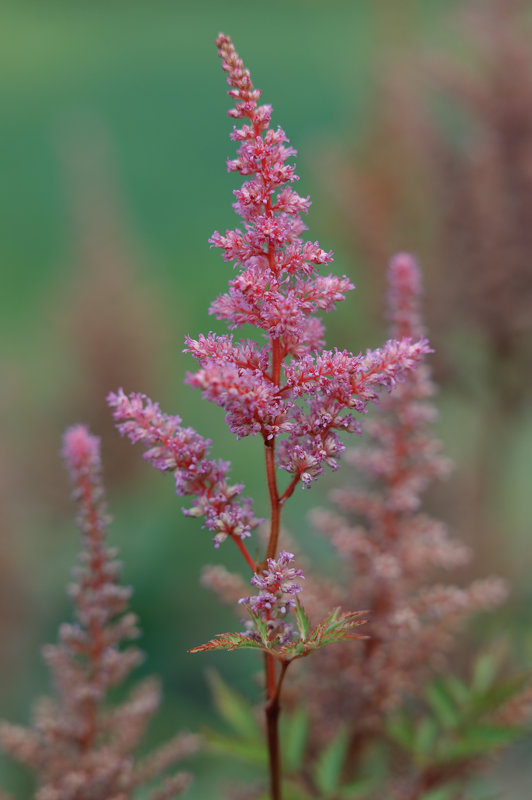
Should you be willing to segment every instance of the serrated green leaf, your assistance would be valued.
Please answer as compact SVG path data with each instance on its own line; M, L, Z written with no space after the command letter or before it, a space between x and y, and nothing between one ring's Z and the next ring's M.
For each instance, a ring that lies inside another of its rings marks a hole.
M332 611L328 617L323 620L313 629L310 637L316 645L320 644L323 636L329 632L335 630L338 621L340 609L338 607Z
M295 641L283 646L279 651L279 653L285 660L289 660L307 655L311 651L312 647L307 644L300 641Z
M263 649L263 645L251 639L245 635L240 633L223 633L218 635L206 643L192 648L188 652L192 654L212 650L219 650L223 649L231 651L237 649Z
M340 731L333 740L319 755L314 770L314 777L318 788L326 797L334 793L340 780L348 743L348 735L347 731Z
M257 740L244 740L209 730L203 732L203 738L207 745L208 749L215 753L226 755L239 759L254 766L267 768L268 758L266 747L264 742Z
M263 646L267 648L271 648L272 644L269 640L269 633L267 623L257 614L253 612L250 612L262 642Z
M448 729L456 727L460 721L460 712L457 708L454 699L442 680L429 685L426 692L426 697L428 702L442 726Z
M246 699L227 684L216 671L210 669L207 673L207 678L216 708L224 721L232 728L234 732L246 738L255 739L262 739L261 729L256 719L252 706Z
M363 624L368 620L359 618L366 612L347 612L339 616L339 612L337 608L331 615L316 626L310 633L309 637L305 642L301 639L283 646L275 651L278 656L286 661L305 656L311 652L328 644L343 640L360 639L366 639L365 635L353 633L352 628L357 627Z
M367 638L365 635L352 633L352 628L357 627L365 623L367 620L361 617L366 612L346 612L340 615L338 607L324 620L317 625L312 631L309 638L309 642L315 647L320 647L338 641L348 639Z
M295 615L299 633L302 641L306 641L308 639L310 628L310 622L305 610L301 604L298 597L296 600Z

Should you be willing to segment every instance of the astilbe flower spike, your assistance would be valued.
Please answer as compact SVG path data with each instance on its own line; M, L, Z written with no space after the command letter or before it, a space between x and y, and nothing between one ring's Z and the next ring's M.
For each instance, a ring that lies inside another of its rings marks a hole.
M58 699L43 698L36 707L33 726L29 728L3 723L0 727L0 745L5 752L34 771L37 781L36 800L129 800L147 783L163 774L177 761L198 749L197 737L187 734L178 735L153 754L135 763L134 753L150 719L159 705L160 693L157 681L149 679L135 687L126 702L114 707L108 705L108 692L123 683L131 671L143 658L137 647L120 648L121 643L139 636L136 616L127 610L131 590L119 584L120 564L116 559L117 551L106 545L108 518L101 475L100 442L83 425L69 428L64 436L63 453L74 487L74 497L79 505L78 524L84 539L80 562L69 590L76 612L76 622L60 626L58 645L45 646L44 655L52 674ZM190 776L182 772L166 778L149 795L150 800L168 800L181 794L189 783Z
M214 542L216 547L229 536L244 539L262 521L254 516L250 499L237 500L244 488L242 484L231 485L226 481L230 463L221 460L215 461L207 458L211 442L198 434L191 428L183 428L180 417L164 415L158 405L145 396L135 393L126 396L121 388L117 393L111 393L108 398L120 434L128 436L133 443L141 441L147 449L143 456L157 469L174 473L177 494L183 496L197 496L197 505L183 511L188 516L205 517L205 526L215 532Z
M445 526L422 511L422 495L432 480L444 478L451 464L443 455L441 445L429 428L437 413L430 399L435 391L427 364L420 365L411 377L381 401L367 427L369 445L347 453L347 459L366 483L331 492L334 511L317 509L312 514L316 527L329 538L340 555L345 572L344 580L327 583L309 580L305 595L308 609L321 608L324 602L370 608L369 637L364 647L351 652L344 647L323 651L319 659L309 662L307 679L315 717L319 722L315 729L326 739L350 718L354 721L347 758L353 771L365 744L383 732L389 712L398 706L406 692L411 697L423 692L428 674L441 668L454 641L453 630L476 611L497 606L505 597L504 583L495 577L476 581L465 588L431 583L435 569L454 570L470 560L469 549L451 538ZM411 255L401 253L392 259L388 274L388 309L391 336L420 337L424 332L419 307L421 291L421 271Z
M245 229L213 233L211 244L222 249L225 261L233 261L241 272L229 282L230 290L212 303L211 312L234 328L247 323L264 332L266 343L261 346L253 341L234 342L231 335L200 335L197 341L187 336L186 349L199 361L200 369L187 377L188 384L202 389L204 397L225 409L228 426L238 437L261 434L267 447L269 474L273 468L274 440L284 436L277 454L277 465L294 476L282 499L286 499L300 480L305 487L322 473L324 463L336 470L338 456L344 449L337 431L359 432L359 425L350 411L364 412L368 403L376 399L379 390L391 388L429 350L425 340L388 341L381 349L357 355L344 351L318 351L323 343L323 326L315 312L332 310L353 286L346 277L320 276L316 269L331 262L333 254L300 237L305 227L300 216L309 209L310 199L300 197L290 186L298 178L286 159L295 154L281 129L270 129L271 106L257 104L259 95L228 37L220 34L217 44L235 105L229 116L250 120L230 136L239 143L238 158L228 162L228 169L250 177L236 193L235 211L241 216ZM225 462L204 461L209 443L189 428L182 429L180 418L163 415L156 404L139 394L125 395L121 390L108 396L120 433L149 447L145 457L159 469L175 472L178 495L197 495L199 503L189 513L206 516L206 527L216 531L215 544L230 536L246 536L257 523L247 502L236 500L242 488L224 484L228 466Z
M241 219L242 227L212 234L210 242L237 271L226 292L213 302L209 311L232 330L248 324L262 335L262 342L234 339L232 334L210 334L186 339L186 350L196 358L200 368L186 377L188 384L201 390L204 398L225 409L227 425L238 438L251 435L263 438L271 516L269 538L264 561L255 564L242 541L258 524L249 501L239 499L243 486L227 484L228 464L207 459L208 442L193 430L182 427L180 418L163 415L156 404L142 395L119 392L108 397L120 433L145 444L145 456L156 468L175 473L177 494L197 497L197 503L185 513L204 517L206 527L215 532L215 546L232 537L255 575L253 582L263 590L248 602L261 645L246 634L224 634L191 652L222 647L259 646L266 649L266 710L273 799L281 797L277 724L280 686L288 663L327 642L355 636L348 632L359 612L341 615L337 608L308 638L308 618L296 603L299 640L290 643L288 624L276 616L274 625L258 613L258 605L266 603L263 583L275 570L287 568L285 552L278 557L281 509L298 484L307 487L323 473L325 466L338 469L338 458L345 448L338 434L361 431L355 414L364 413L382 390L389 390L412 370L429 349L425 339L390 340L382 348L356 355L344 350L324 350L324 327L317 314L333 310L353 286L348 278L318 273L332 261L332 253L301 237L305 228L302 217L310 207L310 199L302 197L292 188L297 176L289 159L295 155L282 128L271 128L272 106L259 104L260 95L229 37L219 34L216 44L235 105L228 114L240 123L230 136L238 145L237 157L227 162L228 170L238 172L246 179L235 193L234 209ZM278 486L278 470L288 471L290 478L284 490ZM279 682L276 678L274 656L282 661Z
M294 632L293 625L285 619L290 610L296 607L295 596L303 590L297 579L304 579L303 571L290 566L295 556L285 551L281 551L277 560L267 558L267 568L260 574L255 574L251 579L251 584L257 586L260 590L259 595L240 598L239 603L247 607L252 613L256 614L266 623L268 639L283 645L293 640ZM257 639L258 635L255 630L251 629L249 636Z
M267 341L262 347L253 342L234 343L231 337L211 335L195 340L187 338L187 349L198 359L201 369L187 378L191 385L202 389L204 397L226 409L226 423L237 436L261 434L272 462L275 440L283 436L277 455L277 466L293 475L289 491L301 480L305 487L322 473L324 463L336 470L338 455L345 449L336 432L360 430L350 410L363 412L378 390L388 388L428 350L425 341L388 342L382 350L356 356L346 351L319 351L323 344L323 326L315 313L332 310L353 286L347 278L318 275L318 269L332 261L332 253L322 250L317 242L304 241L301 236L305 228L301 215L308 212L310 200L297 195L291 184L298 179L294 167L286 162L295 153L281 128L270 129L271 106L257 104L260 96L228 36L221 34L216 42L230 88L228 93L237 102L229 113L234 119L250 120L232 132L231 138L239 143L238 158L228 161L228 171L238 171L247 179L235 193L234 209L243 221L243 229L213 233L211 244L222 249L224 260L233 262L240 272L229 284L229 291L213 302L210 312L234 329L246 323L262 331Z

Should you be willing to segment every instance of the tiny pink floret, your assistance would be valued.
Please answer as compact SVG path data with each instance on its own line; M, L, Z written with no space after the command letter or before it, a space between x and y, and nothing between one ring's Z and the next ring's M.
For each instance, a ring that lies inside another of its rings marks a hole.
M62 456L63 455L72 478L75 482L81 475L101 469L100 450L100 443L99 439L91 434L86 426L80 424L71 427L65 431L63 438Z
M299 581L304 579L303 570L289 566L294 559L294 555L286 551L281 551L276 559L268 558L266 569L260 573L255 573L249 582L260 589L259 594L254 596L241 598L239 602L261 618L267 625L270 639L275 641L282 645L291 641L293 634L293 626L284 619L296 605L295 596L303 590ZM249 635L254 638L258 637L254 628L250 626Z

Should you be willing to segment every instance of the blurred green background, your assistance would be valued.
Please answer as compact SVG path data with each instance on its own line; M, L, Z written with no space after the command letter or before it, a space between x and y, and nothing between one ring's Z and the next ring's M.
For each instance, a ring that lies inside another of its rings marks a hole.
M266 514L266 494L259 441L234 442L224 427L222 410L209 407L181 382L192 360L182 353L184 335L224 329L206 314L210 301L225 288L231 269L206 242L213 231L235 225L231 205L235 176L226 174L225 159L233 155L225 82L213 42L220 29L231 35L263 96L298 151L299 191L314 200L308 221L311 239L336 252L335 272L349 274L358 290L326 321L330 344L358 351L383 340L382 275L345 228L327 169L332 153L352 153L370 138L371 126L386 99L380 84L407 57L421 75L427 53L467 60L467 40L457 35L456 3L445 0L358 2L351 0L271 0L266 4L232 0L45 2L3 2L0 7L0 313L2 365L0 411L1 649L0 716L20 723L28 721L34 699L49 688L38 648L56 637L57 625L71 616L64 589L79 546L67 484L58 453L62 429L76 421L87 422L102 439L113 521L112 541L121 547L125 581L134 586L133 608L140 616L147 659L140 673L158 673L163 678L165 699L151 731L154 742L181 728L215 724L203 673L211 665L251 697L259 697L255 658L240 655L186 655L186 649L235 624L233 615L197 584L202 563L240 564L229 543L215 553L208 534L182 515L170 480L154 473L112 429L103 398L117 386L145 392L214 441L214 455L232 459L234 480L243 479L260 512ZM499 567L517 588L507 616L517 639L529 624L530 524L528 510L532 433L530 414L525 411L496 423L505 430L495 496L490 496L493 532L504 535L502 563L492 539L478 558L478 571ZM485 408L480 365L485 358L482 330L460 335L449 325L448 350L472 376L473 390L464 393L442 366L442 435L459 468L454 481L433 502L459 526L462 537L482 541L459 524L464 505L454 490L474 466ZM305 515L310 506L322 502L336 477L327 476L311 493L298 492L286 512L285 524L304 547L334 568L326 548L310 530ZM430 250L438 245L430 225L405 227L403 248L421 252L431 273ZM202 765L190 798L207 798L227 767L213 761ZM31 785L19 772L2 760L0 781L29 798ZM384 159L394 141L379 144Z

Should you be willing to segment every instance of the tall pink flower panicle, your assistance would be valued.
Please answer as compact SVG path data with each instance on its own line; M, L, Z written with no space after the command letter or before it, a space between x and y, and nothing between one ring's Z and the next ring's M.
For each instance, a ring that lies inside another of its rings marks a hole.
M36 708L33 727L0 723L0 747L15 759L33 770L36 777L36 800L119 800L135 796L143 787L162 775L180 759L198 749L198 738L189 734L178 735L147 757L136 762L134 754L160 701L158 681L148 679L137 685L121 705L112 705L109 693L124 682L134 667L144 659L141 651L134 646L124 647L124 643L139 636L136 617L128 609L131 588L120 585L121 564L116 560L116 550L107 546L108 517L104 496L99 439L91 435L84 425L76 425L65 432L62 452L74 487L73 494L79 506L78 522L83 542L80 560L69 590L75 609L75 622L60 626L58 644L46 646L43 651L55 684L57 699L43 698ZM181 772L167 777L146 796L151 800L168 800L181 794L190 783L190 776Z
M205 517L205 527L215 532L214 542L216 547L229 536L244 538L262 521L254 516L251 500L239 498L243 489L243 484L228 484L227 477L230 465L226 461L207 459L211 442L202 437L191 428L182 428L180 416L171 417L162 413L157 405L143 395L133 393L126 396L121 388L117 393L111 393L108 398L119 433L128 436L133 443L140 441L147 449L143 457L159 470L174 473L177 494L181 496L196 496L196 505L184 510L186 516Z
M227 425L239 437L259 434L270 446L277 437L285 437L277 454L277 466L293 475L293 485L301 480L304 487L322 473L324 464L336 469L338 456L344 449L337 431L359 432L359 426L350 411L363 412L381 388L389 388L428 351L426 341L389 341L382 349L355 356L345 351L319 351L323 344L323 326L316 313L333 310L353 286L346 276L320 275L318 270L332 261L332 253L322 249L317 242L304 241L302 214L308 212L310 199L299 196L291 186L298 179L293 165L286 162L295 154L281 128L270 128L272 106L258 104L260 96L228 36L221 34L216 41L235 105L228 113L234 118L248 121L232 130L231 138L238 143L237 158L228 162L228 171L237 171L247 179L235 193L234 209L241 218L242 228L214 234L209 242L222 250L224 260L233 262L239 273L229 283L229 291L214 301L210 312L233 328L248 324L262 331L267 341L261 346L253 342L234 342L231 336L200 336L198 340L187 338L187 350L199 361L200 369L186 378L189 384L202 389L204 397L225 409Z
M394 338L422 338L425 334L425 329L421 316L419 305L422 292L422 276L421 271L415 259L408 253L398 253L392 259L389 266L388 275L387 314L390 324L390 336Z
M77 425L67 429L64 436L62 452L74 486L76 494L81 491L85 481L89 481L94 494L101 495L102 489L101 482L97 478L101 470L99 440L90 434L85 426Z
M301 215L307 212L311 201L294 192L295 167L287 162L295 154L282 130L270 128L271 106L257 104L260 96L229 38L220 33L217 43L235 107L228 112L234 119L247 120L230 135L238 144L237 158L228 162L228 170L240 172L247 179L235 193L234 209L242 220L243 228L212 235L211 244L222 249L224 261L233 261L238 270L226 293L214 300L210 312L233 328L248 324L261 331L266 340L262 345L252 340L235 341L232 335L200 334L197 339L186 337L186 349L199 361L199 369L185 378L190 385L201 389L205 398L225 409L228 428L239 437L261 435L266 446L268 484L277 528L278 510L299 482L307 487L322 473L325 465L336 470L339 456L345 448L337 433L361 431L353 412L362 414L382 389L389 389L419 362L428 349L426 341L407 338L387 342L382 348L356 356L346 351L322 351L324 328L316 313L333 310L353 286L346 276L320 275L318 269L332 261L332 253L300 237L305 228ZM249 500L240 498L244 486L227 484L228 463L207 458L210 443L192 429L182 427L180 418L163 415L157 405L141 394L125 395L122 390L108 397L120 433L148 448L145 457L158 469L174 473L178 495L196 497L198 502L184 513L205 518L205 527L215 532L215 546L232 536L242 550L241 542L258 524ZM276 489L275 466L291 474L291 481L283 494ZM276 554L277 534L267 552L271 558Z
M259 595L241 598L239 602L261 618L267 625L269 640L284 645L291 641L294 631L292 624L286 621L287 614L296 606L295 595L302 591L302 587L298 580L304 579L303 571L290 566L294 558L293 554L281 550L277 559L267 559L267 567L260 573L255 573L251 579L251 584L257 586L260 590ZM249 635L259 640L258 635L253 627Z

